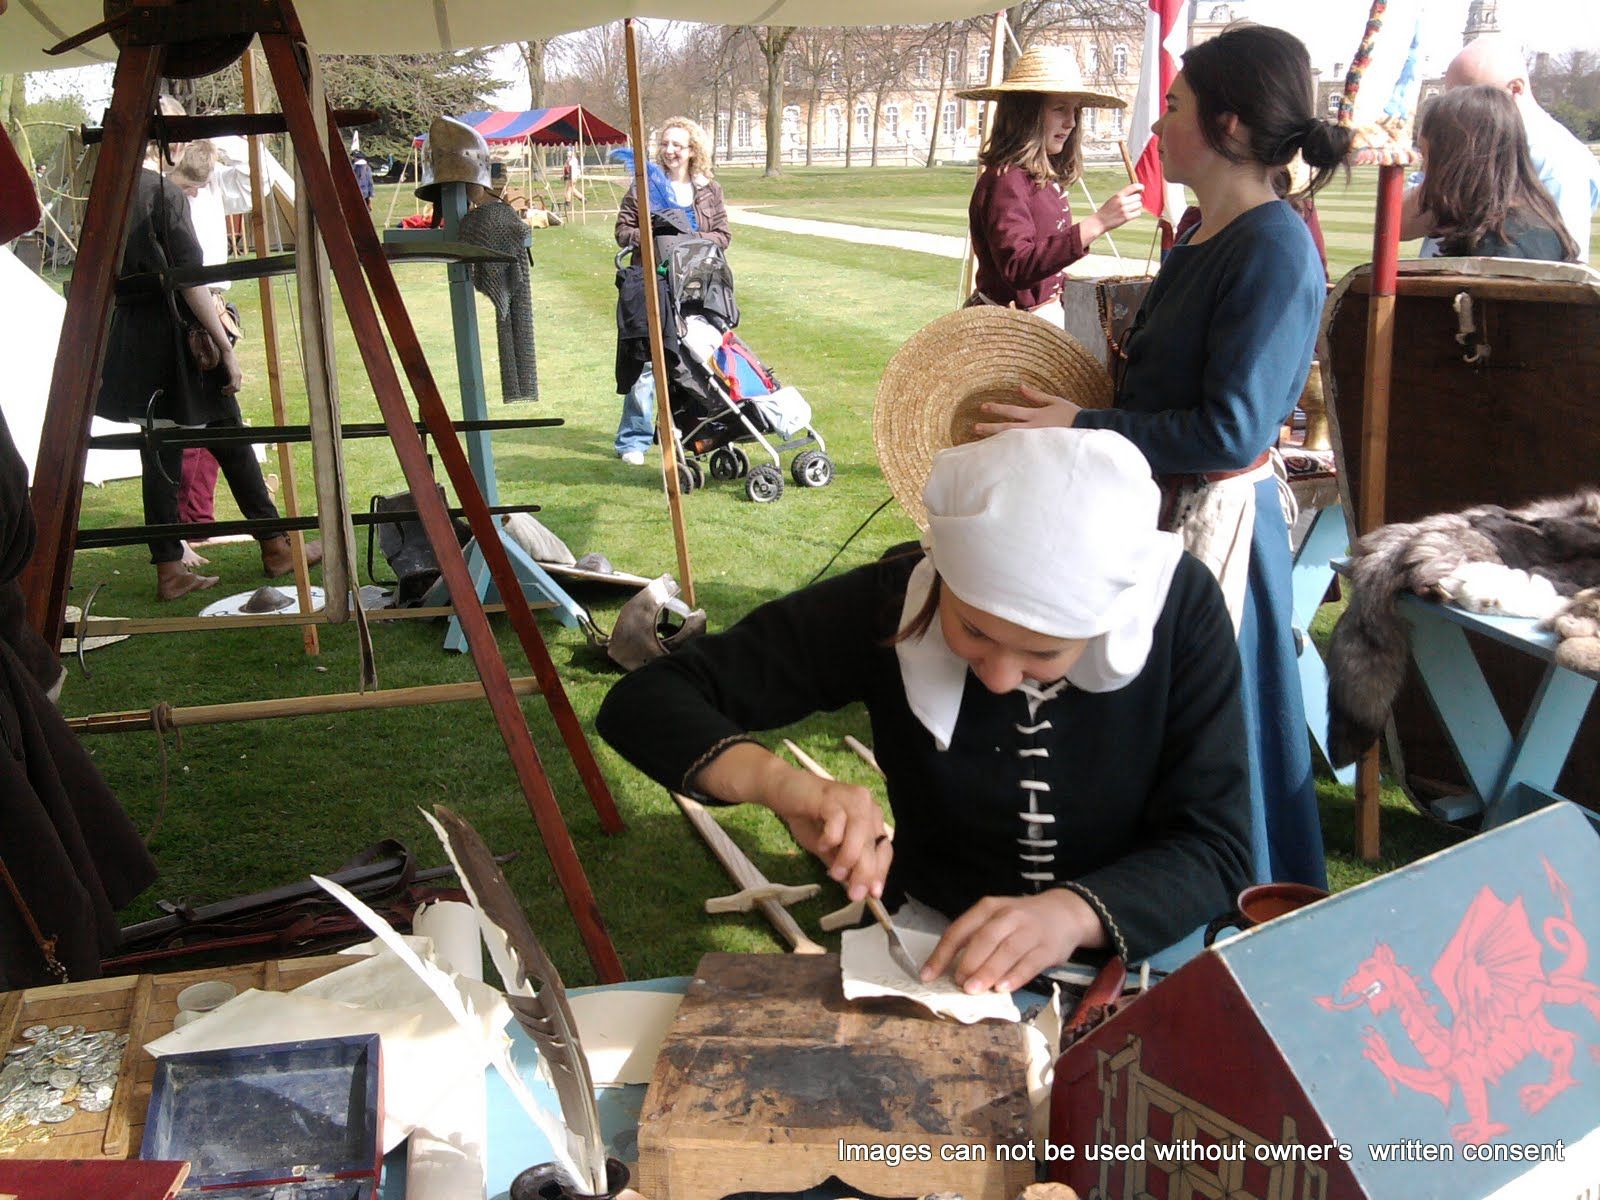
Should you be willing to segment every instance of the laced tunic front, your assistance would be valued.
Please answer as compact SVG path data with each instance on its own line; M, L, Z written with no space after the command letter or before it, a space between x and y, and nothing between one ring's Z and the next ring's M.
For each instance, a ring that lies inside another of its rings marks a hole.
M875 563L761 606L726 632L704 638L619 680L597 715L598 732L633 764L667 787L693 791L699 769L753 730L781 728L812 713L864 702L897 829L886 903L911 895L953 918L987 895L1027 895L1059 886L1076 891L1099 913L1114 950L1137 959L1165 947L1227 908L1249 875L1248 781L1237 654L1220 592L1202 564L1185 556L1175 574L1144 670L1120 690L1092 693L1061 682L994 696L969 671L949 749L941 752L907 704L892 638L916 555Z

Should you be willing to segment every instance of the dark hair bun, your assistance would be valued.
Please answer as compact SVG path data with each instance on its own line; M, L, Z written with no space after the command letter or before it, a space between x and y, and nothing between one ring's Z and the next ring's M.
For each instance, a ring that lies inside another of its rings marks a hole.
M1328 170L1343 164L1351 153L1353 133L1349 127L1318 119L1307 125L1301 152L1308 166L1315 170Z

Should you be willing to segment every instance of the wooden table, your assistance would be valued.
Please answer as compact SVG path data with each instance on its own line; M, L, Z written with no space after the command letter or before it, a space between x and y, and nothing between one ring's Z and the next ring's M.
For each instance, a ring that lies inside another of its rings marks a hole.
M1478 815L1485 831L1564 798L1554 789L1596 688L1598 680L1556 664L1555 652L1560 640L1533 619L1483 615L1407 593L1399 596L1398 609L1409 625L1409 648L1422 685L1467 779L1470 791L1430 802L1429 809L1444 820L1455 821ZM1544 664L1542 678L1521 728L1513 732L1507 724L1467 638L1471 631L1513 648ZM1335 569L1346 574L1347 563L1340 561ZM1584 810L1599 825L1600 814Z

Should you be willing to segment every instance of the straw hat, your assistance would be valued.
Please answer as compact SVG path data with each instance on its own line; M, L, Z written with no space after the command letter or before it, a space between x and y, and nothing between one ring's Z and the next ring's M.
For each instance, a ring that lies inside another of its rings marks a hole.
M988 419L979 406L990 401L1022 405L1017 386L1024 383L1087 408L1111 407L1114 387L1106 370L1085 347L1049 322L1022 310L986 305L961 309L937 318L911 337L891 359L880 382L873 414L874 446L884 475L901 507L925 530L928 522L921 494L936 452L976 440L972 426Z
M997 101L1009 93L1069 94L1085 106L1125 109L1127 102L1112 94L1085 89L1076 58L1070 47L1034 45L1022 53L1000 84L957 91L955 95L964 99Z

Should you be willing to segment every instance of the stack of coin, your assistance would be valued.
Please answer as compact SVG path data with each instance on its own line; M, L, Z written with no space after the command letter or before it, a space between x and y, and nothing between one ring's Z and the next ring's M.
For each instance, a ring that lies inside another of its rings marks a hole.
M49 1135L37 1126L65 1123L79 1112L102 1112L110 1105L128 1036L107 1031L89 1033L80 1025L49 1026L41 1024L24 1028L19 1042L7 1051L0 1072L0 1154L15 1149L24 1141L38 1141Z

